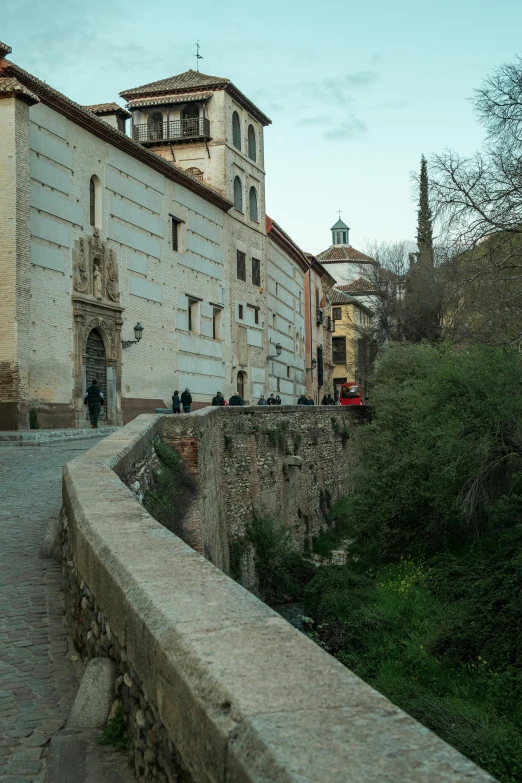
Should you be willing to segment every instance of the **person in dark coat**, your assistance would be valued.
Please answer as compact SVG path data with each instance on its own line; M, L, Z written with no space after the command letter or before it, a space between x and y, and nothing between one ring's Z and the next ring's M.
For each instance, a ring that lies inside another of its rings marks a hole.
M181 405L182 403L184 413L190 413L190 407L192 402L192 398L188 386L185 390L181 395Z
M173 414L180 414L181 410L181 401L179 395L179 391L175 390L174 394L172 397L172 406Z
M315 404L313 398L311 397L313 396L309 394L307 399L306 402L307 405L313 405Z
M305 405L307 404L307 400L305 395L304 394L300 394L302 395L298 398L297 404L300 405Z
M275 401L277 405L281 405L282 403L281 399L279 395L276 395L275 400Z
M322 405L327 405L329 404L327 395L325 394L323 397L321 404Z
M261 395L259 399L257 404L260 405L266 405L267 403L265 398L264 395Z
M327 399L327 404L330 405L335 405L335 401L331 395L332 394L328 394Z
M241 396L236 392L229 400L229 406L243 406L244 402Z
M217 394L213 397L212 401L212 405L215 406L223 406L225 405L225 401L223 396L221 392L217 392Z
M84 396L84 405L88 405L91 428L98 428L98 419L100 414L101 408L104 404L104 396L102 391L98 385L97 379L93 379L90 386L88 387Z
M273 393L271 393L267 401L267 404L270 405L276 405L277 403Z

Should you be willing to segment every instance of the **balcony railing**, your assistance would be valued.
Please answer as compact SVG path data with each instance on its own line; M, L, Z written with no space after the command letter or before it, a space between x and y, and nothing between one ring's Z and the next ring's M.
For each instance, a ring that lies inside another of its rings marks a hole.
M152 142L190 140L193 139L210 139L210 121L206 118L193 118L189 119L176 120L165 122L158 122L141 124L133 126L133 140L140 142Z

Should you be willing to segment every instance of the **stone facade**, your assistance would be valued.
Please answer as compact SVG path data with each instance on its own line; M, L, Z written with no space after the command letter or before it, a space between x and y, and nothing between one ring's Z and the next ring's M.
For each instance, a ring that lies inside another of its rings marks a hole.
M366 306L356 299L334 288L332 294L332 311L335 318L335 331L332 336L333 358L333 382L336 400L338 397L340 388L343 383L352 381L361 384L365 391L369 372L370 333L373 314Z
M208 404L218 389L228 397L238 389L247 402L278 389L286 402L294 402L304 386L303 336L310 324L303 317L303 271L293 256L268 241L265 216L263 126L270 121L234 88L215 89L208 102L213 138L207 143L152 145L152 152L126 137L103 118L77 105L5 59L0 59L1 83L19 84L15 91L0 90L0 120L4 142L0 163L3 200L0 253L5 328L0 339L0 404L4 429L28 428L31 407L41 427L75 427L87 424L82 396L92 367L100 366L107 403L102 419L111 425L131 421L138 413L169 405L173 391L190 387L195 408ZM272 337L284 344L282 361L268 365ZM125 348L138 321L144 328L142 342ZM242 204L233 206L235 177L241 180ZM234 144L233 115L239 116L240 142ZM239 275L238 254L243 254L245 274ZM248 196L255 187L257 211ZM199 160L202 176L193 174ZM255 156L248 143L255 140Z
M315 404L320 404L323 396L328 393L333 394L332 373L333 367L331 349L331 334L333 327L331 307L331 293L335 281L322 265L311 254L307 254L309 268L305 276L305 309L307 317L306 342L306 394L312 396Z

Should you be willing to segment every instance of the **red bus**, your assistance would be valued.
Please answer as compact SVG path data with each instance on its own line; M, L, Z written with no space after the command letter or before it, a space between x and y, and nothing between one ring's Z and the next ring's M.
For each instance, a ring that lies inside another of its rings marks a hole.
M340 388L339 401L340 405L363 405L363 399L362 388L359 384L351 382L347 382L342 384Z

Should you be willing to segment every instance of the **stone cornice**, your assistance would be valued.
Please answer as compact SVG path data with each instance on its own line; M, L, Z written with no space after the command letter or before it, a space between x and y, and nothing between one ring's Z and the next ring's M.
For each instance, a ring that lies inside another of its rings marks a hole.
M281 228L276 222L267 216L266 219L266 227L267 235L278 247L295 261L304 273L308 272L309 266L306 257L300 249L286 233Z

